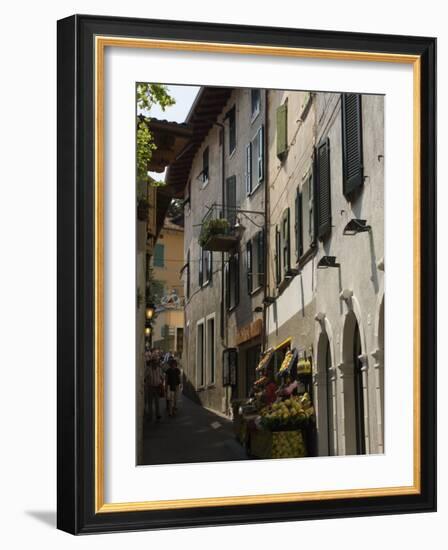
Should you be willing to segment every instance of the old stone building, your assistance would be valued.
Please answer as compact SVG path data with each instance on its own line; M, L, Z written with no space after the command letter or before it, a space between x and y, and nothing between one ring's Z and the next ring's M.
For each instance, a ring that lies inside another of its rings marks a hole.
M183 283L185 297L183 363L186 393L206 407L230 416L232 401L249 395L261 351L273 348L276 365L286 349L295 348L305 367L306 383L316 409L316 433L313 450L317 455L379 453L384 451L384 388L383 359L384 337L384 142L383 97L294 91L202 87L185 121L194 129L190 143L168 168L167 186L184 195L185 210Z

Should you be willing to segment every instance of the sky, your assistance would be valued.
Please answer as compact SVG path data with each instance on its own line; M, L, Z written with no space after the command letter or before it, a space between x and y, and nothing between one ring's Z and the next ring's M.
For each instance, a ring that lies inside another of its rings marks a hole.
M190 108L194 101L200 88L196 86L176 85L169 85L167 86L169 94L177 101L174 105L166 108L164 112L158 105L154 105L149 112L149 116L168 121L181 123L185 121ZM164 180L166 169L164 173L159 173L149 172L150 176L157 181Z

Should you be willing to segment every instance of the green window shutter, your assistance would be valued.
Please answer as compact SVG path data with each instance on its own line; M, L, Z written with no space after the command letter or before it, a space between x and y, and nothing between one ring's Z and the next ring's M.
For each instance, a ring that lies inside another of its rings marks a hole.
M276 112L277 134L277 156L282 159L287 150L287 102L278 107Z
M257 134L258 138L257 140L258 144L258 148L257 149L258 153L257 172L258 180L259 182L263 181L264 177L264 126L262 125L259 129Z
M297 261L302 256L303 252L303 224L302 201L302 194L298 187L295 200L295 228L296 250L296 255Z
M209 277L210 283L213 279L213 252L211 251L209 251Z
M276 227L275 232L275 265L276 281L277 285L280 284L281 280L281 234L279 229L277 225Z
M283 274L285 275L290 269L291 265L290 256L290 208L287 208L284 213L282 219L281 239L282 259Z
M154 267L164 267L164 245L160 244L156 244L154 248L154 256L153 263Z
M316 178L317 188L316 192L317 198L317 237L323 239L331 230L331 197L330 174L330 155L329 140L327 137L317 148L317 180Z
M342 127L343 163L343 192L345 196L349 196L353 191L359 188L363 185L363 155L362 132L362 119L361 98L361 94L342 94L341 99Z
M204 252L202 248L200 250L200 255L198 265L199 263L198 282L200 287L202 287L203 283L203 267L204 259L203 261Z

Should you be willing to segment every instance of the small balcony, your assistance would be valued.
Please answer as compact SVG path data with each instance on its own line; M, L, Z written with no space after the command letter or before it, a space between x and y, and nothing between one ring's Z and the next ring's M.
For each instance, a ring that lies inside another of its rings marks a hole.
M224 210L221 205L215 204L208 208L208 211L202 220L200 234L198 240L200 246L205 250L223 252L229 252L235 249L240 241L241 235L238 226L236 214L236 208L225 207Z

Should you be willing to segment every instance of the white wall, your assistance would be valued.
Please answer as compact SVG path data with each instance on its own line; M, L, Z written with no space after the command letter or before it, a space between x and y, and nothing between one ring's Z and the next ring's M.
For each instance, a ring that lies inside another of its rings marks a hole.
M439 76L440 120L447 121L448 67L448 36L442 1L394 3L383 0L361 6L358 0L333 1L325 0L320 4L285 0L281 5L244 3L238 0L226 0L225 9L219 3L173 0L169 3L107 0L74 1L67 3L19 1L5 4L1 36L2 70L0 113L3 147L8 150L1 163L0 233L2 237L2 267L0 278L2 381L0 399L1 437L1 484L0 515L2 522L0 540L5 548L106 548L110 550L128 545L148 544L155 548L202 548L227 549L237 541L240 547L255 545L258 549L291 544L318 549L339 547L342 540L345 550L358 549L360 539L364 550L401 546L408 550L443 547L448 516L448 484L446 467L439 474L439 510L438 514L410 515L252 526L183 530L179 540L179 531L84 537L78 539L54 530L55 512L56 417L55 378L56 336L55 294L56 274L55 192L56 122L56 19L76 12L128 16L178 19L400 34L439 35ZM447 437L439 437L439 464L446 464L448 457ZM447 426L448 406L445 398L439 405L439 426ZM439 204L446 204L448 197L447 187L440 177ZM439 291L439 312L448 306L446 286ZM448 150L447 133L441 132L438 151ZM448 385L447 368L439 372L439 388ZM446 259L440 256L440 280L446 280Z

